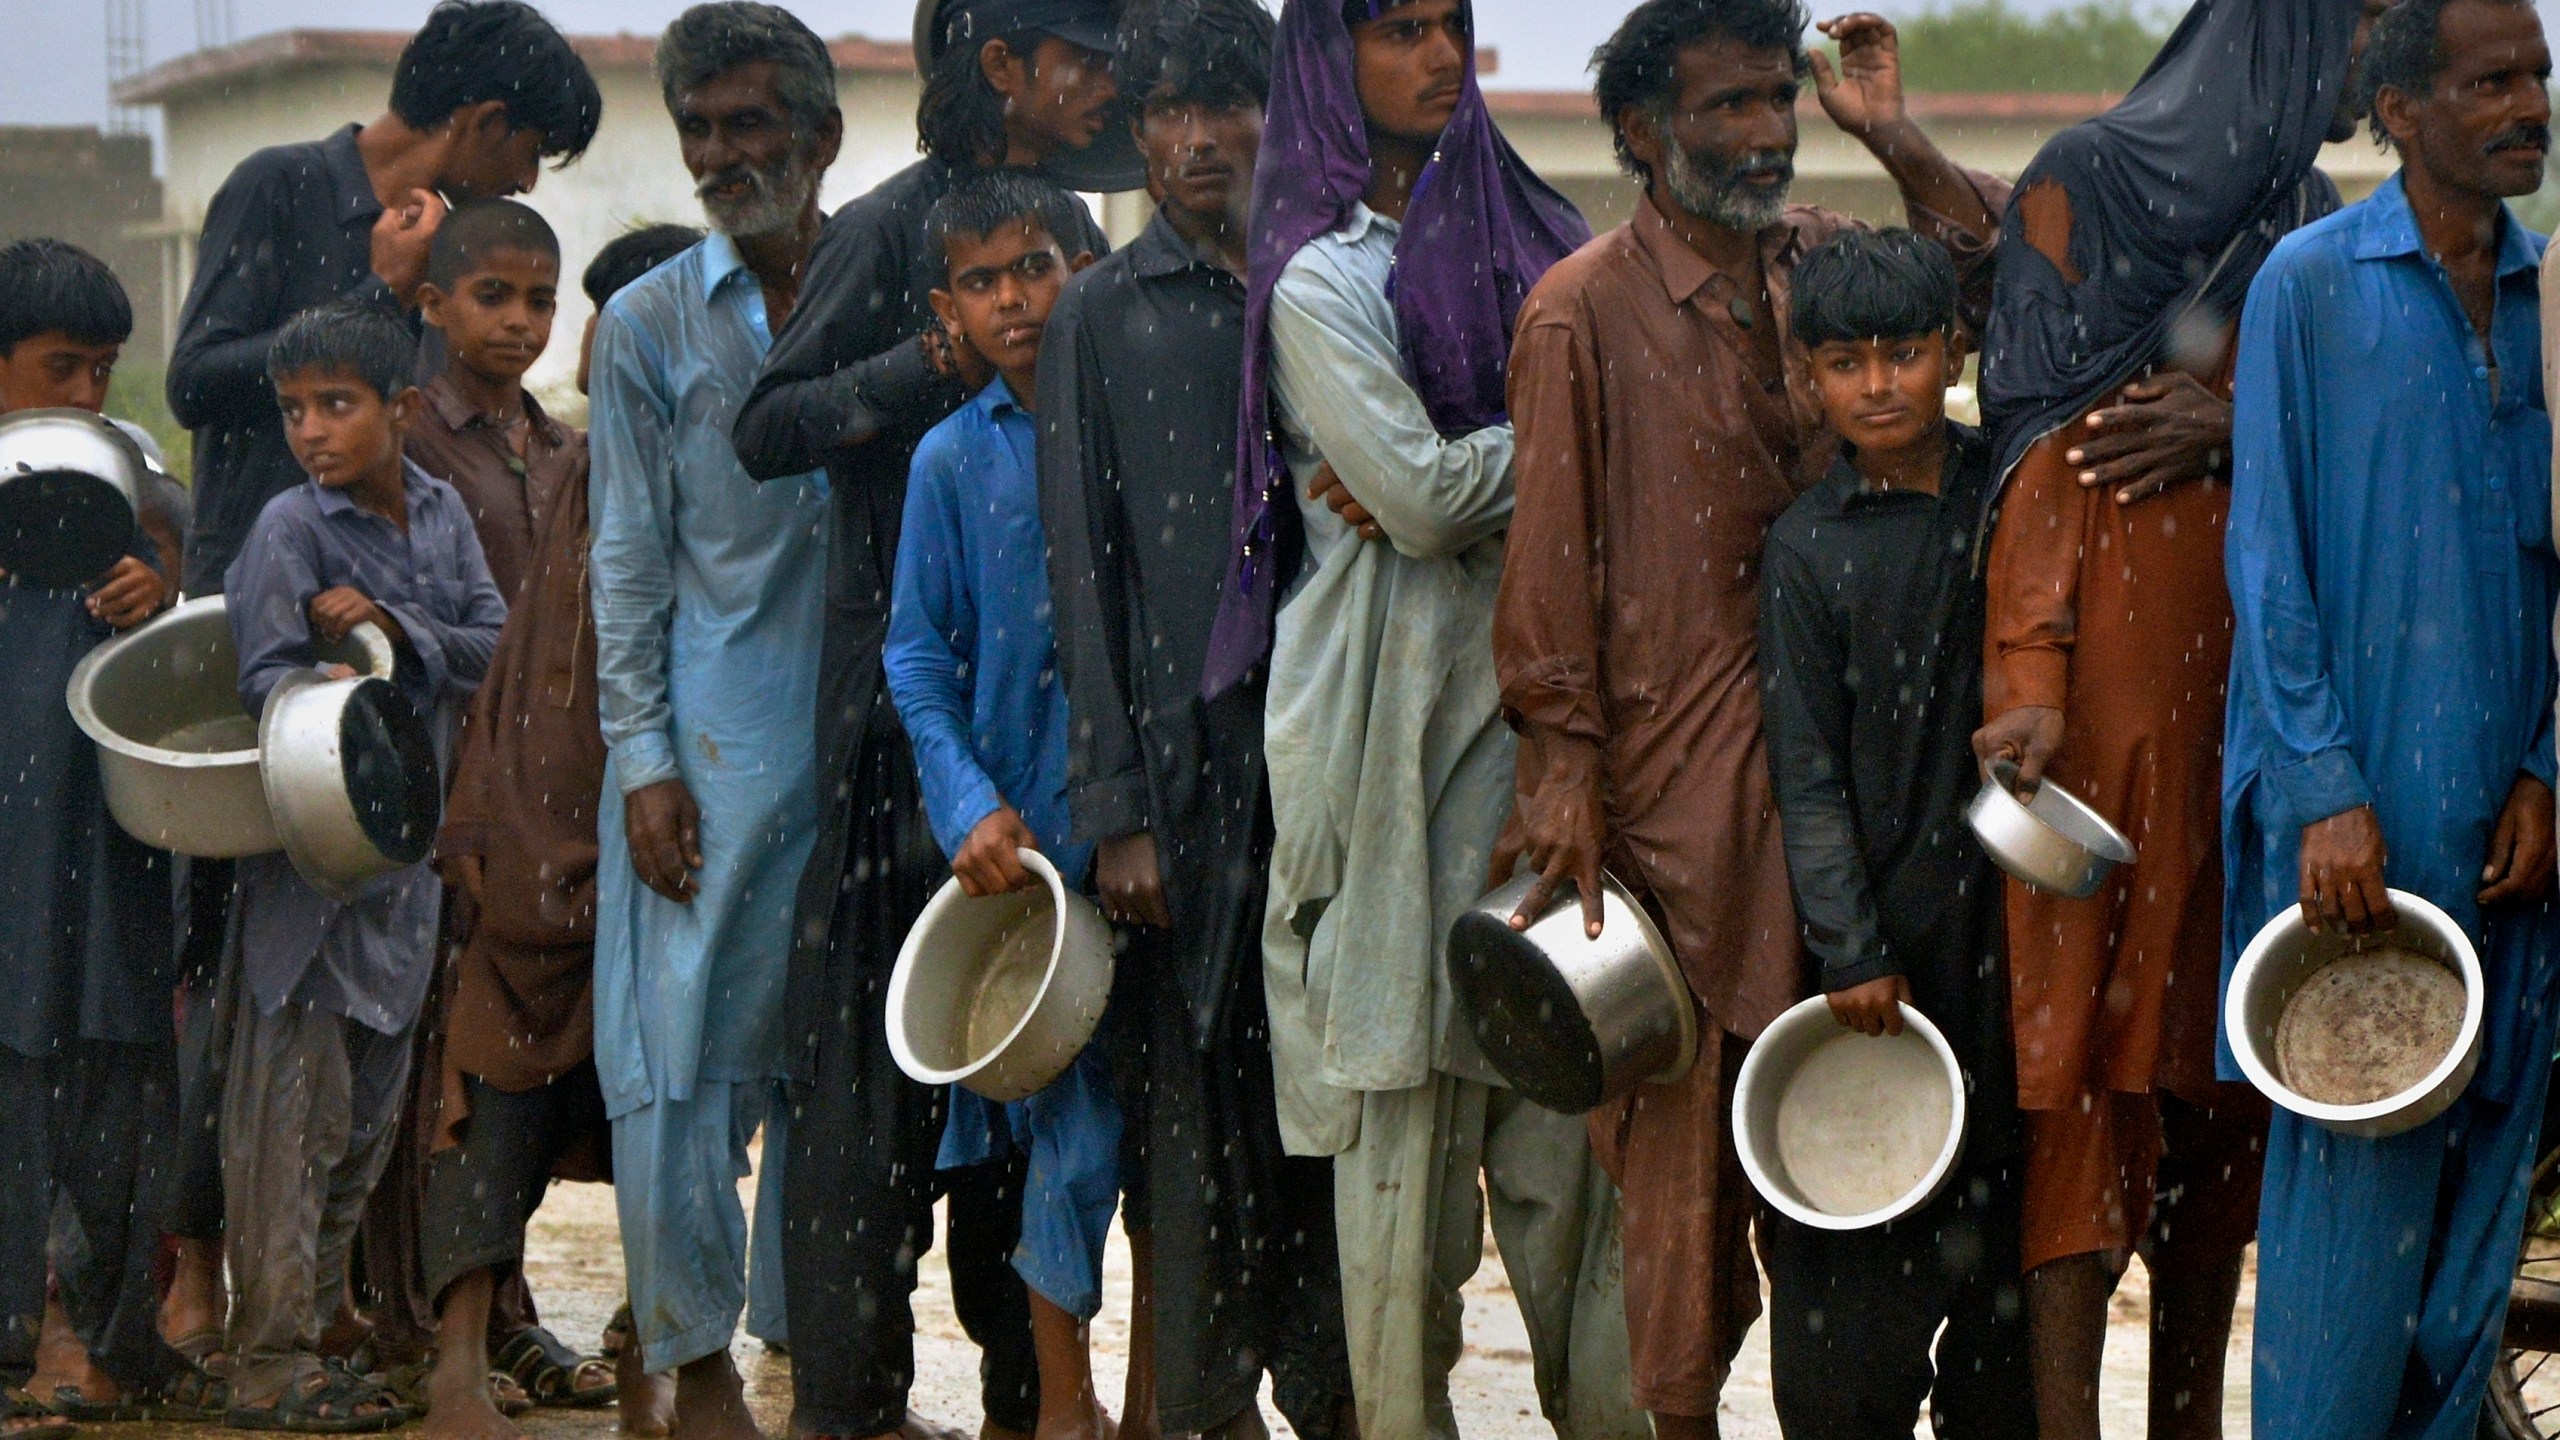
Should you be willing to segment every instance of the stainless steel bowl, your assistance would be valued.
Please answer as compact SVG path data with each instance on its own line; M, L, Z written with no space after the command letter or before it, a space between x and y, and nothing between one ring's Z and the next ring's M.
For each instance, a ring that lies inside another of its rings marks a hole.
M2031 799L2023 802L2014 795L2015 769L2003 764L1993 767L1967 811L1972 829L1994 862L2008 874L2036 888L2076 899L2094 895L2114 868L2137 858L2133 843L2107 819L2048 778L2040 783Z
M238 697L238 664L224 597L217 595L191 601L95 648L74 668L65 697L72 716L98 749L102 785L110 812L124 830L151 846L193 856L226 858L277 851L284 845L270 813L260 769L259 723L244 712ZM392 671L393 651L387 636L373 626L361 626L327 656L383 677Z
M2485 996L2484 976L2472 940L2443 910L2417 895L2395 889L2388 892L2399 922L2393 931L2365 937L2311 931L2298 906L2288 906L2265 925L2242 952L2228 984L2224 1006L2225 1034L2245 1077L2274 1103L2334 1131L2370 1138L2388 1137L2416 1128L2444 1112L2467 1089L2479 1060ZM2436 959L2457 973L2466 991L2464 1017L2453 1048L2423 1080L2397 1095L2356 1106L2324 1104L2292 1091L2277 1074L2276 1033L2287 1006L2300 985L2333 959L2384 942Z
M1448 968L1456 997L1484 1054L1511 1087L1543 1107L1567 1114L1585 1113L1649 1080L1666 1083L1684 1076L1697 1053L1696 1009L1670 947L1634 896L1614 879L1603 878L1603 933L1595 940L1586 934L1578 893L1570 886L1524 931L1509 924L1537 877L1525 874L1484 897L1453 923L1448 945Z
M988 897L966 896L956 879L945 884L910 928L893 970L885 1002L892 1055L906 1075L927 1086L956 1083L1000 1103L1025 1099L1058 1078L1092 1038L1110 998L1115 967L1109 926L1092 903L1068 888L1049 860L1034 850L1019 851L1020 859L1041 884L1032 890Z
M68 407L20 411L0 419L0 568L46 587L65 588L94 582L127 553L133 541L144 474L151 467L139 445L110 422L88 411Z
M428 856L441 815L441 775L428 725L388 680L366 676L332 680L316 669L291 673L270 692L259 727L263 794L284 850L303 879L331 899L351 903L375 878L415 864Z
M1902 1006L1902 1035L1868 1037L1845 1027L1831 1014L1826 997L1815 996L1788 1009L1754 1042L1737 1079L1732 1118L1735 1145L1745 1173L1764 1198L1788 1217L1814 1228L1846 1232L1880 1225L1925 1206L1944 1187L1961 1154L1966 1128L1966 1087L1961 1065L1942 1033L1917 1008ZM1861 1211L1827 1208L1814 1198L1818 1188L1791 1167L1781 1140L1782 1115L1798 1082L1816 1063L1835 1067L1835 1074L1871 1070L1880 1093L1855 1112L1829 1117L1830 1138L1841 1153L1816 1156L1819 1161L1852 1170L1876 1162L1862 1147L1875 1145L1924 1160L1910 1185L1892 1175L1891 1198ZM1922 1116L1944 1114L1936 1128L1918 1128ZM1913 1128L1906 1133L1882 1133L1897 1126Z

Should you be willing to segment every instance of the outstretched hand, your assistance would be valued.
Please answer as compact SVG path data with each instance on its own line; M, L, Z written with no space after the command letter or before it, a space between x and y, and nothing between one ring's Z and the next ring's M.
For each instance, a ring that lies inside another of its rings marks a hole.
M1817 50L1809 56L1819 103L1834 124L1849 136L1862 139L1904 122L1907 117L1898 48L1898 33L1892 22L1872 12L1858 12L1818 23L1817 30L1840 47L1837 68L1827 54Z

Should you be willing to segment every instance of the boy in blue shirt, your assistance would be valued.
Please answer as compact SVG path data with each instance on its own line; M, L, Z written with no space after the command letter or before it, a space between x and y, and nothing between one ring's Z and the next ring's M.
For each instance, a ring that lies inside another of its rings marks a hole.
M884 662L888 686L912 742L931 826L965 892L984 897L1034 885L1017 851L1040 850L1071 887L1085 883L1093 849L1074 839L1066 800L1068 701L1058 678L1037 481L1033 383L1044 326L1070 274L1092 259L1068 254L1058 237L1078 235L1076 200L1043 180L999 170L958 185L929 214L926 241L946 257L946 282L930 298L956 348L979 356L994 373L977 396L926 435L913 459L901 530ZM1041 1387L1037 1440L1100 1440L1109 1427L1095 1396L1084 1326L1099 1309L1103 1246L1118 1198L1121 1116L1098 1040L1054 1083L1026 1101L999 1108L957 1090L939 1162L947 1170L1028 1151L1021 1238L1012 1261L1028 1288Z

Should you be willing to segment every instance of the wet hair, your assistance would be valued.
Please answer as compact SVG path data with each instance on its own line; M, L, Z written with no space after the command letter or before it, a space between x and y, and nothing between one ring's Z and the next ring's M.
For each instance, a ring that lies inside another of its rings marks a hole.
M110 267L89 252L57 238L28 238L0 247L0 357L28 339L57 331L84 345L122 345L131 335L134 314L126 291Z
M556 264L561 260L560 244L551 226L538 212L514 200L494 199L462 205L443 220L431 241L425 279L450 294L461 279L486 263L498 252L512 250L547 256Z
M1602 120L1611 126L1613 143L1621 168L1640 181L1650 181L1650 170L1630 151L1618 119L1630 107L1666 117L1679 96L1676 60L1683 49L1708 40L1727 39L1749 48L1786 53L1801 74L1807 63L1802 38L1810 14L1803 0L1646 0L1627 15L1615 33L1595 50L1590 65L1595 74L1595 97Z
M1122 17L1114 72L1124 91L1138 104L1196 104L1221 109L1267 106L1276 27L1271 14L1256 0L1138 0Z
M542 154L565 163L583 153L595 137L602 113L601 94L585 63L548 19L520 0L441 0L400 53L389 106L404 123L422 130L441 124L460 108L493 100L504 102L511 128L536 130L543 136Z
M718 0L688 8L667 28L657 45L655 65L663 99L672 115L680 95L742 65L758 62L773 63L779 96L799 135L813 134L838 107L836 70L827 45L792 12L757 0Z
M624 287L701 241L705 232L699 228L671 223L655 223L635 227L612 239L597 252L582 274L582 288L592 305L599 310Z
M977 174L957 184L934 204L925 222L926 245L947 255L948 241L956 236L982 240L1012 222L1031 221L1049 234L1063 250L1077 242L1082 202L1055 184L1020 169L997 169Z
M273 383L314 371L354 375L386 400L414 386L417 367L417 341L401 317L387 308L365 300L341 299L303 310L285 323L270 346L267 357L267 373Z
M917 105L918 150L955 164L969 164L985 156L1001 157L1008 150L1004 99L985 77L979 58L988 42L1002 39L1013 54L1030 57L1043 33L1029 29L986 35L975 34L971 20L949 20L941 51L928 70Z
M1797 265L1792 282L1792 333L1807 348L1833 342L1904 339L1952 331L1958 320L1958 279L1951 256L1938 242L1907 229L1898 228L1875 231L1847 230L1814 249Z
M2371 114L2373 100L2385 88L2395 89L2416 99L2429 96L2451 58L2442 41L2442 16L2455 0L2396 0L2375 23L2359 68L2363 106ZM2378 145L2387 150L2394 148L2394 141L2376 114L2371 129ZM2478 0L2482 3L2516 5L2526 0Z

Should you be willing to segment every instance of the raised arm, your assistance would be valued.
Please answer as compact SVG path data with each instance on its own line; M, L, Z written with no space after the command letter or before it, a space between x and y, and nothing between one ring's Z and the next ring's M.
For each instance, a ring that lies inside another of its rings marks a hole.
M1899 187L1914 226L1948 243L1964 259L1963 237L1973 237L1973 249L1986 250L1996 235L2007 196L2006 184L1952 162L1909 117L1905 106L1895 26L1878 14L1861 12L1822 22L1817 28L1840 46L1839 64L1817 50L1810 57L1819 101L1836 126L1868 148Z

